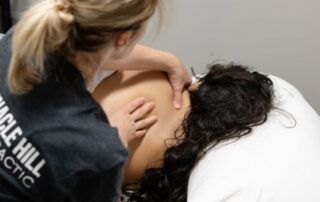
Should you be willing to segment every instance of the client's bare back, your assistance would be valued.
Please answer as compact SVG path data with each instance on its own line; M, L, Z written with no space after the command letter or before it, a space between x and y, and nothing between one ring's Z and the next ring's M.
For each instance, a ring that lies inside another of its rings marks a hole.
M132 182L141 178L146 168L161 165L161 160L166 149L165 140L169 139L174 137L176 129L179 127L189 106L189 95L187 91L183 94L184 107L180 110L177 110L173 107L172 100L173 93L170 85L164 72L157 71L126 71L122 72L117 72L110 77L106 78L96 89L94 92L94 97L101 105L104 111L108 114L110 114L124 107L127 103L136 98L142 96L148 101L152 101L156 103L156 107L151 114L155 114L159 117L159 121L149 129L146 136L129 144L129 158L126 167L124 179L125 182ZM168 141L166 143L171 144Z

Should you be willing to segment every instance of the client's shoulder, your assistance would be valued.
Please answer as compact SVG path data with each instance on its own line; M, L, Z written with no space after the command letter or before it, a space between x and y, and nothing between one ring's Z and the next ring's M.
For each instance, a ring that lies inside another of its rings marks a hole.
M114 99L120 95L124 98L131 98L137 95L149 94L149 92L156 91L160 91L163 93L167 91L168 83L167 79L164 72L158 71L144 71L118 71L113 74L109 77L105 78L97 87L94 92L94 96L100 101L104 99L112 99L110 97L116 96Z
M132 100L138 97L145 97L147 101L152 101L156 103L156 109L163 113L175 110L173 104L173 92L170 84L165 73L161 71L119 71L108 77L101 82L93 93L96 100L105 108L104 106L108 106L109 110L113 111L119 109L124 106ZM189 96L188 92L184 92L184 101L188 104Z

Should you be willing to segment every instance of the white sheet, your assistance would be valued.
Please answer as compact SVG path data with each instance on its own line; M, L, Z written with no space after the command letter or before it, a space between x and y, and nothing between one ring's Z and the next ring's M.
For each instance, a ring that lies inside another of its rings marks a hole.
M188 202L299 202L303 201L308 202L320 202L320 117L310 105L306 101L298 90L290 84L283 80L274 76L270 76L273 81L275 86L276 102L276 106L290 113L295 119L297 125L293 128L288 127L293 124L289 118L274 110L270 113L268 121L254 130L252 134L242 138L238 141L229 144L225 143L209 151L193 170L189 181L188 194Z

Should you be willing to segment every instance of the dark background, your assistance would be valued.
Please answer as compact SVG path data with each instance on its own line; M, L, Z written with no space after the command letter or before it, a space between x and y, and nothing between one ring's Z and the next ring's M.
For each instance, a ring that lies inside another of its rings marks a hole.
M1 0L0 3L0 32L4 33L5 32L12 26L12 20L11 16L10 1L8 0Z

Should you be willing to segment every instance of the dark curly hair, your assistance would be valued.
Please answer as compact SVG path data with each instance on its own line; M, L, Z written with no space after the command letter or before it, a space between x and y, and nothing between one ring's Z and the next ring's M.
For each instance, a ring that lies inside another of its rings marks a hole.
M166 149L162 168L151 168L146 170L143 178L134 186L138 189L131 189L132 185L124 185L123 190L124 196L121 201L134 202L186 202L188 181L191 171L198 161L204 156L207 151L221 142L226 140L233 139L237 140L241 137L250 133L253 127L257 126L265 122L268 116L268 112L273 108L272 104L273 96L273 82L266 76L257 72L250 72L247 67L231 63L226 65L219 64L215 64L210 67L208 73L203 77L198 79L200 83L198 88L190 92L190 98L191 104L190 109L186 115L181 127L183 133L183 137L176 135L177 144Z

